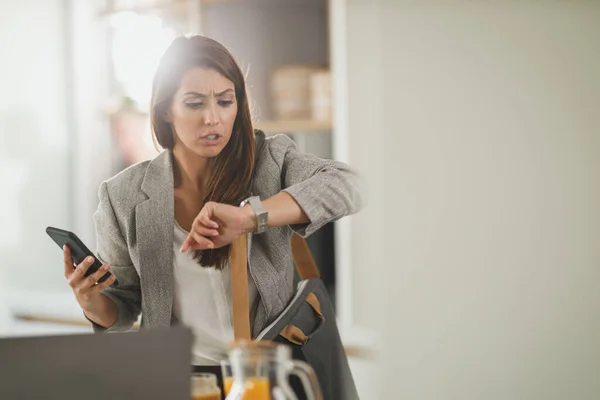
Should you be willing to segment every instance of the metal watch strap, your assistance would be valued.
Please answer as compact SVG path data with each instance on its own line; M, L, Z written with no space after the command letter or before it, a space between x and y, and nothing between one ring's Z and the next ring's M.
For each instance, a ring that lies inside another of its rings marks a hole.
M263 208L262 203L259 196L253 196L241 202L241 207L249 203L255 212L257 224L257 228L256 233L260 233L265 232L267 228L268 212Z

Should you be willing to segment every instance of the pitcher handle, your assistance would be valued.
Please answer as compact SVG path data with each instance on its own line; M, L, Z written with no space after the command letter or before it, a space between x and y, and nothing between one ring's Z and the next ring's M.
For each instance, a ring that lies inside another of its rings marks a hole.
M305 362L297 360L293 360L292 363L293 367L290 373L296 375L301 380L304 390L306 394L307 400L323 400L323 397L320 385L314 371L310 365Z

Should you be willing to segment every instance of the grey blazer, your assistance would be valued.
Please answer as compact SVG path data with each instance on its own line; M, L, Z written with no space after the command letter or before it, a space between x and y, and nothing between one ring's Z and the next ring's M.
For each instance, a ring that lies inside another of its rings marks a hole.
M108 288L102 293L116 303L118 316L115 324L107 329L94 324L94 331L122 331L130 329L141 313L141 328L168 327L174 321L172 312L174 289L173 265L174 203L172 156L171 151L164 151L155 158L134 165L101 184L99 191L99 207L94 215L97 237L97 256L103 263L107 263L120 282L118 288ZM252 335L256 335L283 310L293 295L293 261L289 244L293 230L305 238L327 223L358 211L360 202L356 176L346 164L299 152L290 138L284 134L266 138L262 132L256 131L257 154L251 194L267 199L283 190L293 196L310 220L308 224L272 228L259 235L248 235L249 276L254 280L259 294L252 324Z

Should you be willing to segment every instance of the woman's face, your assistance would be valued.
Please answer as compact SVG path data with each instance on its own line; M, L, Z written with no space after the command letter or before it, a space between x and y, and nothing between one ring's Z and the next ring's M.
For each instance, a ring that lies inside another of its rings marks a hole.
M167 120L173 126L175 147L182 145L200 157L209 158L217 156L229 142L237 112L237 106L234 83L215 70L199 67L187 70L182 77L180 86L173 98L171 106L167 112Z

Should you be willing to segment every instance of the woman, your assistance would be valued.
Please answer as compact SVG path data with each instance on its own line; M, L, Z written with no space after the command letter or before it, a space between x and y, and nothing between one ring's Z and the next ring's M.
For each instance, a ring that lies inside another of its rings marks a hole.
M198 365L216 364L225 357L228 344L233 340L231 297L228 266L231 242L244 233L252 233L249 254L249 282L252 330L254 336L281 312L293 295L293 262L289 244L292 230L305 237L328 223L358 210L358 194L353 174L345 164L300 153L286 135L279 135L269 138L253 130L243 74L230 53L218 42L202 36L177 38L162 57L153 84L151 118L155 140L166 150L155 158L132 166L102 184L99 190L100 201L95 217L98 241L97 256L105 263L100 271L84 279L84 274L91 262L85 261L73 269L69 248L64 251L65 273L80 305L96 331L121 331L129 329L142 312L141 328L167 327L178 321L190 327L194 333L193 362ZM109 268L114 276L102 283L95 284ZM119 287L110 287L115 277L119 280Z

